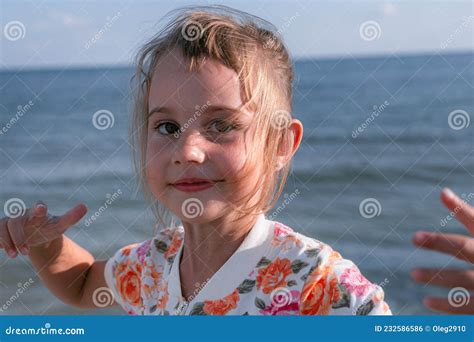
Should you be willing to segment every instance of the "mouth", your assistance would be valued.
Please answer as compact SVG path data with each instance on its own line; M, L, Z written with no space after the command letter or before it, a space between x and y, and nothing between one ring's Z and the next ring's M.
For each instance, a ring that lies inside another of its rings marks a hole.
M216 183L224 181L222 180L217 180L197 179L188 179L184 180L181 180L175 183L171 183L170 185L174 187L176 189L180 191L187 192L193 192L200 191L208 189L212 187L216 184Z
M216 183L222 181L222 180L201 179L199 178L185 178L187 179L182 179L177 181L173 183L170 184L173 185L199 185L212 183Z

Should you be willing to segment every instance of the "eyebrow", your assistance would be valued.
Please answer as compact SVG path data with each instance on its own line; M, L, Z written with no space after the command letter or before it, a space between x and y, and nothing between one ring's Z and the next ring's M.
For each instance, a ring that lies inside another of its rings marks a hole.
M202 113L200 109L195 109L194 112L201 112L201 114L211 114L217 111L228 111L233 113L237 112L241 112L239 108L235 108L222 105L211 105L207 106L203 106L199 108L204 108L206 109L202 111ZM158 106L149 111L148 116L149 118L152 114L157 113L161 113L166 114L173 115L174 112L171 108Z

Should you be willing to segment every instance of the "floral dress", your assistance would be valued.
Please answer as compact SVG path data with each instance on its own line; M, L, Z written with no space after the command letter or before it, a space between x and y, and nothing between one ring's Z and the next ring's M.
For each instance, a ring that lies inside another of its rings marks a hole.
M182 226L163 229L152 239L122 247L105 265L105 279L116 301L128 314L137 315L392 315L391 311L384 299L384 291L380 286L368 281L353 262L343 258L327 244L296 232L281 223L268 220L261 214L239 248L210 279L186 300L181 295L179 263L184 243L184 230Z

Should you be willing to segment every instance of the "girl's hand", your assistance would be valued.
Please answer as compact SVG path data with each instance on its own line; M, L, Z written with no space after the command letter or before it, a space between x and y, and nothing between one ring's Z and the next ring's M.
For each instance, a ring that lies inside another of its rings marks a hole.
M14 218L6 217L0 218L0 248L4 249L10 257L14 258L18 254L17 250L22 254L26 255L29 251L29 247L38 246L46 246L49 242L58 238L71 226L78 222L87 213L87 208L84 204L80 204L71 209L61 216L55 216L48 214L48 208L43 202L39 201L31 208L28 208L21 216Z
M431 297L425 297L424 304L430 309L447 313L460 314L474 314L474 300L470 300L470 294L469 290L474 290L474 270L472 267L468 269L427 269L423 268L415 269L411 272L411 276L417 281L445 287L452 289L447 298ZM471 267L474 262L474 238L463 235L426 232L418 231L413 237L413 243L418 246L444 253L450 254L460 259L468 262ZM474 236L474 207L469 205L450 190L446 188L441 192L441 199L444 204L467 229Z

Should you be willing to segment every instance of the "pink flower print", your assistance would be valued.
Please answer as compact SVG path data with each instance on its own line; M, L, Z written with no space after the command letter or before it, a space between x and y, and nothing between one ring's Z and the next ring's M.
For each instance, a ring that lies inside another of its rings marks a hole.
M141 262L143 263L145 259L145 257L151 246L151 240L149 240L145 242L137 249L137 256L140 261Z
M341 284L348 289L349 293L353 293L357 296L364 296L367 292L375 287L374 284L370 283L360 272L357 267L353 266L355 267L350 267L346 269L342 274L340 280Z
M274 236L281 237L285 236L294 231L290 228L282 224L277 222L276 224L275 222Z
M279 291L276 295L275 293L275 298L271 301L269 306L267 306L263 309L259 310L260 313L264 315L294 315L299 313L299 306L300 292L295 290L291 291Z

